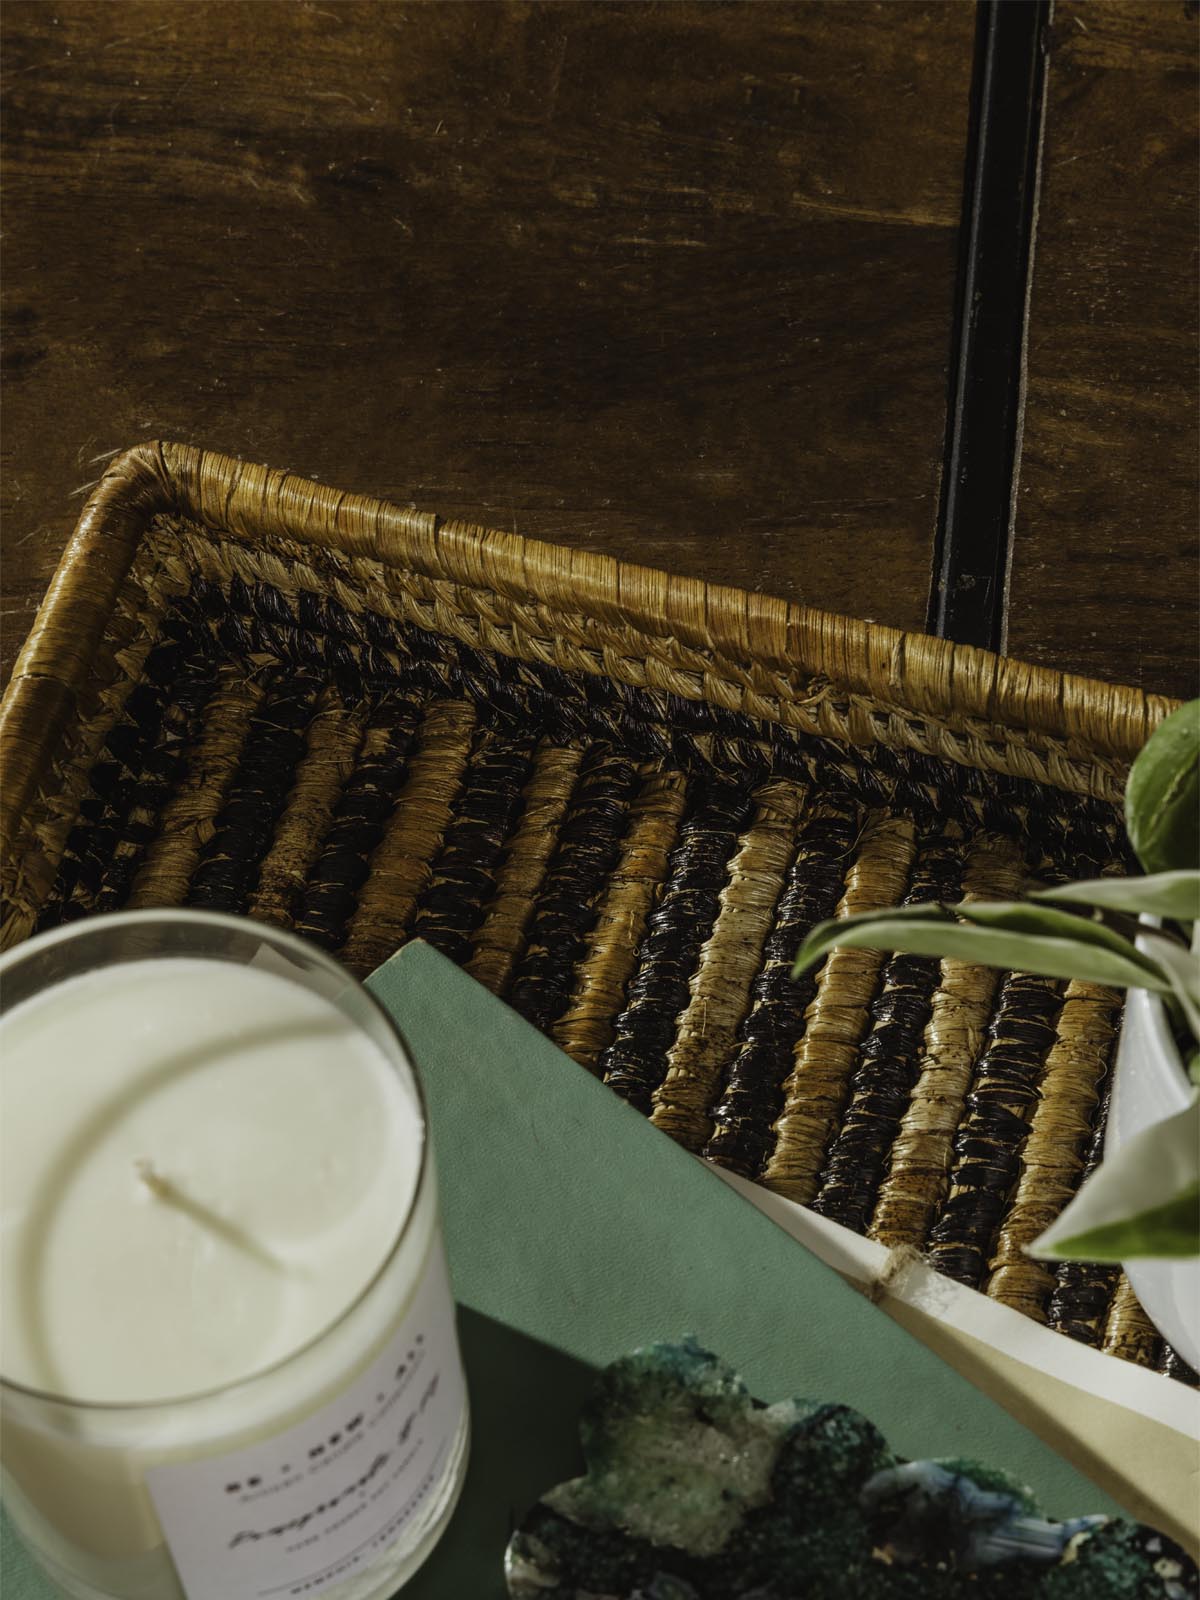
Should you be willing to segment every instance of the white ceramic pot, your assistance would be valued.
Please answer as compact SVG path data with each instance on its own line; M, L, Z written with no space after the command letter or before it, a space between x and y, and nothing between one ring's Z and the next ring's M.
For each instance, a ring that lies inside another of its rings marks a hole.
M1112 1153L1140 1131L1186 1108L1191 1090L1160 999L1144 990L1132 989L1128 994L1120 1040L1106 1138L1106 1153ZM1124 1267L1131 1284L1148 1316L1176 1351L1194 1368L1200 1368L1200 1258L1180 1260L1148 1259L1129 1262Z

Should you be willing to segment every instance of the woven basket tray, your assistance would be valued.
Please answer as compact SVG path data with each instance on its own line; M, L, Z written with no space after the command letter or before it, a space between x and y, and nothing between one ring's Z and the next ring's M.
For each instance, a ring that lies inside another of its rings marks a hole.
M1186 1378L1116 1271L1072 1264L1055 1272L1022 1255L1097 1158L1120 997L1103 989L946 962L844 949L796 984L790 958L814 921L903 901L1011 894L1024 880L1100 874L1123 860L1118 802L1129 760L1172 703L929 639L399 509L190 448L153 444L119 458L86 508L19 661L0 716L6 945L59 922L122 907L182 904L249 915L298 930L364 973L416 935L444 950L682 1143L884 1243L919 1246L939 1269L1083 1341Z

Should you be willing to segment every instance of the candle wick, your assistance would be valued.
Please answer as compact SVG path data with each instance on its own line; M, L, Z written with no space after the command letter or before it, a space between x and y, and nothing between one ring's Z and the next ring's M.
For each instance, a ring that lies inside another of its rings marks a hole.
M140 1181L156 1198L165 1199L171 1198L173 1193L170 1183L159 1173L147 1158L138 1158L133 1162L135 1173Z
M239 1225L227 1219L187 1194L158 1171L152 1162L145 1158L136 1158L133 1164L136 1176L155 1198L180 1212L205 1230L274 1271L288 1272L292 1269Z

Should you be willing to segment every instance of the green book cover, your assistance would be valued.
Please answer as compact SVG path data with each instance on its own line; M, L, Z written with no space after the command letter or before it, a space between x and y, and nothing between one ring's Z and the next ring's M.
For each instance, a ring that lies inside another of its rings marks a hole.
M1030 1485L1050 1516L1120 1510L1105 1494L725 1184L450 962L424 944L408 944L367 982L402 1030L424 1081L436 1153L443 1220L472 1404L472 1455L461 1504L439 1549L404 1592L406 1600L503 1600L502 1556L512 1529L543 1489L580 1471L576 1417L598 1367L642 1344L693 1335L741 1371L752 1393L768 1401L796 1395L851 1404L876 1422L895 1449L910 1457L969 1456L1009 1469ZM4 1600L50 1600L56 1591L33 1567L6 1523L3 1554Z
M910 1457L971 1456L1012 1471L1032 1488L1050 1516L1120 1510L1111 1499L1003 1410L503 1004L428 946L411 943L375 973L367 984L398 1022L424 1080L437 1157L443 1218L473 1408L473 1454L461 1506L437 1552L404 1593L416 1600L502 1600L501 1557L511 1529L543 1489L581 1470L574 1424L595 1369L638 1346L691 1333L738 1369L754 1394L770 1402L793 1394L848 1403L872 1418L897 1450Z

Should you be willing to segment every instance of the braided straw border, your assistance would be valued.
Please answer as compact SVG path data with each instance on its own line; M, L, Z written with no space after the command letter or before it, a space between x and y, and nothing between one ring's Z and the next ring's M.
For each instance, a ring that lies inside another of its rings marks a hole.
M537 627L527 646L535 659L545 651L545 636L579 638L581 626L602 647L591 668L602 671L609 652L644 662L645 678L676 692L762 713L761 682L785 701L794 695L819 706L821 733L848 742L922 750L947 760L1112 800L1118 798L1128 762L1176 701L1016 662L981 650L508 534L495 532L324 487L303 478L178 444L149 442L117 457L87 504L43 601L0 707L0 844L7 847L67 728L129 567L156 517L173 514L200 521L221 534L258 545L282 539L324 555L392 568L401 587L417 578L487 594L491 616L506 618L512 652L522 653L524 628Z

